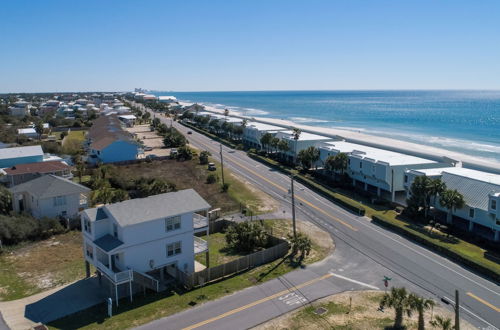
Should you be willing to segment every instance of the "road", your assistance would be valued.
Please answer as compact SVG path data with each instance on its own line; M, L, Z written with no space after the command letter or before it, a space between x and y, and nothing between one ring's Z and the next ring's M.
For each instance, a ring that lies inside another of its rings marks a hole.
M500 290L498 285L408 240L382 228L370 222L369 218L357 216L345 210L300 184L296 183L297 218L312 222L330 233L335 240L336 248L332 256L318 265L311 266L305 271L300 270L285 276L295 285L330 274L336 274L307 287L311 292L307 299L314 300L338 290L371 286L382 288L382 277L386 275L392 278L391 286L404 286L423 295L439 300L445 297L453 300L456 288L460 292L461 316L478 328L495 329L500 326ZM242 306L253 301L253 291L248 289L239 294L231 295L241 297L241 301L224 302L224 298L181 313L186 324L176 323L177 328L187 327L193 324L198 324L200 328L211 328L215 325L236 328L248 328L284 313L290 310L281 308L273 309L266 305L275 303L276 298L226 316L221 319L214 319L237 306ZM250 158L243 151L236 151L223 146L224 164L228 168L281 203L283 213L290 215L290 198L288 194L290 179L280 172L273 170ZM209 150L214 156L218 156L220 144L194 131L188 137L190 144L202 150ZM183 133L187 133L187 128L175 122L174 126ZM169 321L180 318L175 315L155 322ZM214 321L206 323L194 322L199 318ZM331 291L320 287L325 283L329 283ZM170 119L159 117L165 122L170 124ZM162 322L163 327L173 323ZM272 296L273 291L269 291L266 296ZM257 286L252 290L261 291ZM364 284L359 285L352 281L356 281ZM338 274L351 281L342 279ZM235 323L230 323L233 317Z

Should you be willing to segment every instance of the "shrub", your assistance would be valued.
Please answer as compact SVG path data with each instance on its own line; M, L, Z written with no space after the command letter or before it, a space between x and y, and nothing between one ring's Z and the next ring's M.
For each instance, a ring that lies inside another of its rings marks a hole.
M257 222L240 222L242 223L237 223L228 227L226 231L225 238L227 243L229 247L237 251L250 252L256 249L262 248L266 247L268 243L269 237L267 233L264 228L264 226Z
M27 215L8 216L0 215L0 240L7 245L13 245L24 241L40 239L48 237L52 235L61 233L65 231L59 220L51 218L46 218L39 220Z
M210 174L207 176L206 183L208 184L212 184L217 182L217 175L215 174Z
M199 162L201 165L205 165L208 164L209 160L209 156L211 155L209 151L202 151L200 154L199 158Z
M222 186L222 190L223 192L227 192L229 190L230 184L228 183L224 183Z
M177 159L180 160L191 160L193 157L193 152L189 147L185 146L184 147L178 148L177 151Z
M0 185L0 214L9 214L9 213L12 208L12 196L9 190L3 186Z

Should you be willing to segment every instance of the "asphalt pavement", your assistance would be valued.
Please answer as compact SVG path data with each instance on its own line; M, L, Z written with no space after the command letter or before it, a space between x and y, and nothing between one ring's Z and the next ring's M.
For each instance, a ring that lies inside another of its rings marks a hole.
M207 303L175 315L158 320L142 327L146 329L166 328L237 329L252 327L303 305L303 303L289 305L280 303L280 296L272 296L284 288L281 280L297 286L315 279L321 279L298 290L289 287L287 294L302 294L305 303L336 293L351 289L374 288L383 289L383 276L391 276L390 286L404 286L413 291L438 301L443 298L452 300L457 289L460 294L461 317L477 327L484 329L497 329L500 325L500 290L497 284L407 239L374 224L367 218L354 215L300 184L295 182L295 190L297 218L314 223L331 234L337 246L333 255L322 262L290 273L282 277L218 300ZM224 165L281 203L280 211L289 216L291 203L289 194L290 178L248 157L245 152L223 147ZM214 158L219 156L220 144L194 131L186 136L192 146L211 152ZM174 121L173 126L185 134L189 129ZM170 124L170 120L158 115L166 123Z

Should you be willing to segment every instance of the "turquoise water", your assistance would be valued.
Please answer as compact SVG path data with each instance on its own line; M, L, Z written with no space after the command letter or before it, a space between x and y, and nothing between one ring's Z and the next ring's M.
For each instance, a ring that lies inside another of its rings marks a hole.
M286 119L299 123L313 126L332 127L364 132L442 148L484 158L500 160L500 91L267 91L261 92L159 92L155 95L175 95L179 100L202 103L220 108L226 108L251 116Z

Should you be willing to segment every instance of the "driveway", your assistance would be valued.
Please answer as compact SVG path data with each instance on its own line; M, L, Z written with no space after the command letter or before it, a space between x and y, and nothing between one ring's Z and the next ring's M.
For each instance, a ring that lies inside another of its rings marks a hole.
M56 288L28 297L17 300L4 302L0 302L0 309L3 319L8 327L12 329L29 329L39 323L46 323L90 307L104 301L106 297L106 290L100 287L96 276L90 278L77 281L67 285ZM0 319L0 329L2 329L2 323Z

